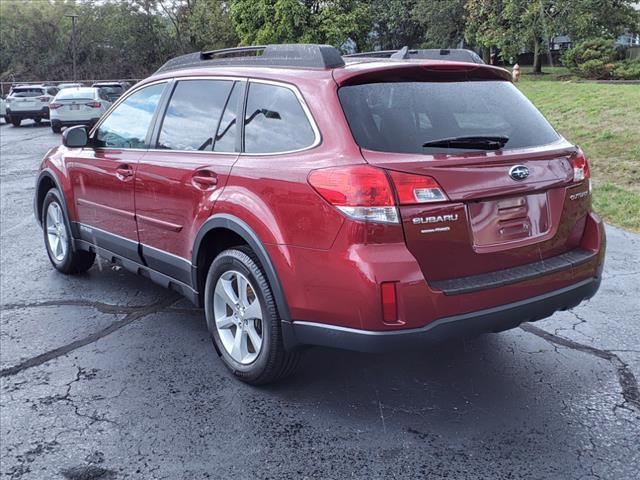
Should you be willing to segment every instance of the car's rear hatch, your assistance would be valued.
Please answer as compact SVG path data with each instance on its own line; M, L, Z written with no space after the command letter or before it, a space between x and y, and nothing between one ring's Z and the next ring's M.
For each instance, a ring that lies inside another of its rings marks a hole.
M588 195L582 195L571 201L567 192L588 190L588 182L575 182L573 160L578 150L562 139L531 104L508 82L497 80L470 81L451 77L446 81L398 81L370 82L341 88L339 94L349 124L367 162L390 172L401 172L435 179L445 193L445 198L432 202L406 202L399 207L407 246L418 261L427 281L438 281L468 277L539 262L575 249L579 243L586 215L590 207ZM503 148L485 148L482 144L463 148L450 148L437 143L439 139L478 137L498 136L510 138ZM422 145L436 140L436 147Z
M392 159L389 154L363 150L364 157L371 164L392 171L398 171L435 178L448 197L447 201L423 204L401 205L399 209L408 248L420 263L427 280L440 280L465 277L531 263L558 255L577 247L588 206L584 201L571 203L565 207L567 187L573 187L573 171L570 160L576 148L568 147L540 152L527 152L479 157L473 156L429 161L407 155L397 155ZM526 166L530 173L527 179L515 182L509 175L509 170L516 165Z

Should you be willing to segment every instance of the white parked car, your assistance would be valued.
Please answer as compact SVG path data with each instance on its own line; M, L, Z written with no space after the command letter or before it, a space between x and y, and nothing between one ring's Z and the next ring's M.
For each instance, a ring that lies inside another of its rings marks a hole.
M82 87L84 86L80 83L61 83L57 85L57 88L60 90L67 88L75 88Z
M57 87L42 85L20 85L12 88L6 99L6 119L16 127L20 126L22 120L27 119L32 119L37 123L49 118L49 104L54 97L59 92Z
M83 125L87 125L91 126L96 123L103 113L109 108L111 104L98 88L88 87L83 87L79 88L65 88L58 93L49 106L51 118L51 127L54 133L60 133L63 126Z

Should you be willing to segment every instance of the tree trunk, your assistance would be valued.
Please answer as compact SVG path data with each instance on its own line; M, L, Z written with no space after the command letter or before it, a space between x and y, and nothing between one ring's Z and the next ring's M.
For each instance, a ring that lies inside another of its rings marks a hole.
M541 74L542 72L542 65L540 51L540 41L536 39L534 47L533 69L533 73L536 74Z
M483 47L482 50L482 56L485 63L490 64L491 60L490 49L490 47Z

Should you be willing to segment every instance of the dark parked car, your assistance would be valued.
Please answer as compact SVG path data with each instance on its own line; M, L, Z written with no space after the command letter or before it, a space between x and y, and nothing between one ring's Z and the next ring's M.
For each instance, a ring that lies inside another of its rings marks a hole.
M94 128L72 127L63 133L63 144L44 156L37 184L35 205L51 264L62 273L84 272L92 266L96 254L182 294L204 309L215 348L227 367L242 380L256 384L271 382L293 371L305 344L371 351L425 346L440 339L500 331L568 309L595 294L600 284L605 244L604 224L591 208L590 170L582 150L560 136L511 82L508 71L488 65L437 61L354 61L347 65L334 47L314 45L276 45L190 54L172 60L122 96Z
M112 103L118 99L129 87L128 83L124 82L96 82L91 86L99 89L102 97Z

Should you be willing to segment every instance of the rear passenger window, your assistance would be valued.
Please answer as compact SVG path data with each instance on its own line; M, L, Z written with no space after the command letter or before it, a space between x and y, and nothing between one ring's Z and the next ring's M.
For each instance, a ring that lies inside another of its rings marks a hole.
M178 82L170 100L163 121L158 141L158 148L174 150L203 151L211 150L215 133L228 97L233 85L233 81L213 80L184 80Z
M139 89L118 105L98 128L96 135L96 147L143 149L148 148L146 138L150 124L166 84L162 83Z
M290 88L268 84L250 83L244 123L245 127L244 137L245 153L272 153L299 150L311 146L315 139L315 133L295 93Z

